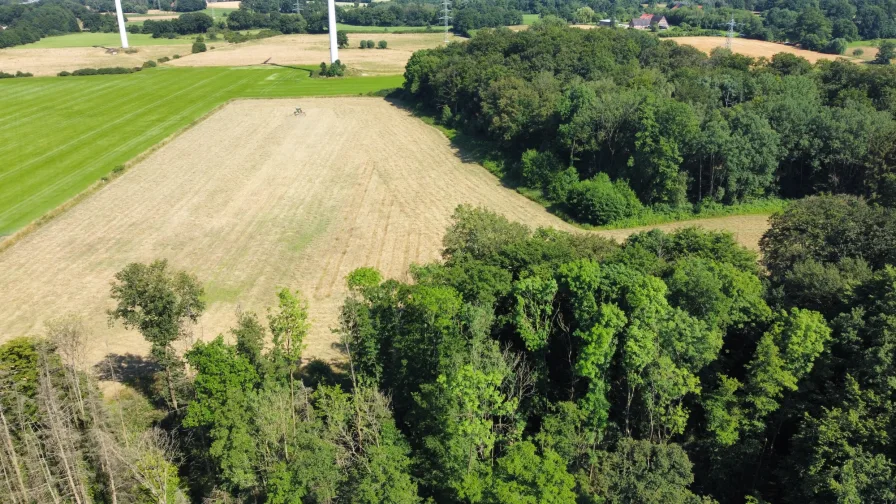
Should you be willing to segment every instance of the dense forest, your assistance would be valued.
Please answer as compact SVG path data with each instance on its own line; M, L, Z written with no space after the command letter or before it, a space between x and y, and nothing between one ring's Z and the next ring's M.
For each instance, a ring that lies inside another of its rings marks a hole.
M20 4L0 5L0 25L6 26L6 30L0 30L0 48L8 47L35 42L46 36L80 32L83 24L83 30L99 32L109 32L117 30L117 22L114 15L100 13L87 8L83 4L69 0L43 0L35 4Z
M858 65L845 61L821 61L814 65L789 53L759 60L718 49L709 56L693 48L635 30L582 30L569 28L560 20L545 18L526 31L494 30L478 33L467 43L416 52L406 67L404 91L417 106L437 116L441 123L491 143L504 177L538 192L549 204L583 223L604 224L650 212L667 212L694 206L732 205L769 197L790 198L825 192L850 193L886 203L896 195L896 68L886 65Z
M335 367L302 356L308 316L300 295L283 289L267 316L237 312L232 332L192 344L192 327L205 308L200 281L161 262L128 265L112 279L110 321L141 333L151 345L150 357L112 355L84 373L86 344L94 345L77 315L48 321L45 338L17 338L0 346L0 477L7 503L62 502L475 503L803 503L889 503L896 499L896 351L896 213L850 196L815 196L796 202L772 218L759 261L728 234L689 228L670 234L654 231L633 235L622 245L597 236L530 229L482 209L459 207L445 236L442 261L412 268L412 283L384 280L374 268L360 268L347 277L349 291L337 330L344 360ZM101 395L97 379L123 381L133 387Z

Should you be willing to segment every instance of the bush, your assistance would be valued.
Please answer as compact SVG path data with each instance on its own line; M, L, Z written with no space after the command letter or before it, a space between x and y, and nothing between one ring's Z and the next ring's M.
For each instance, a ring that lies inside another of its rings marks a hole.
M346 67L341 61L337 59L334 63L328 66L324 61L320 65L320 70L319 75L326 77L340 77L344 75L344 71Z
M164 56L165 57L158 58L157 62L160 63L164 63L170 61L171 58Z
M375 44L373 40L367 40L367 48L371 49L375 48Z
M349 42L347 32L340 30L337 33L337 43L339 48L343 48L347 47Z
M381 49L387 49L387 45L388 45L386 40L380 40L378 43L378 48Z
M0 79L4 79L13 78L15 77L15 75L7 73L0 71Z
M97 75L97 70L92 68L85 68L81 69L78 69L72 72L73 77L74 76L84 76Z
M367 41L362 39L360 42L360 48L362 49L366 49L367 45Z
M848 46L848 44L846 40L842 38L833 38L825 47L824 52L831 54L836 54L840 55L844 54Z
M622 219L634 216L642 210L642 205L635 194L623 180L611 181L609 176L603 173L599 173L592 179L576 183L568 192L566 202L568 207L575 217L582 221L597 225L604 225Z
M172 59L179 59L180 57L180 55L178 54L174 54L172 57Z
M71 75L71 73L67 71L62 71L57 74L58 77L66 77Z
M206 52L207 48L205 43L197 41L193 43L192 48L192 53L194 54L204 52Z
M547 197L551 200L557 202L565 202L568 197L569 191L579 183L579 175L575 167L570 167L551 176L546 189Z
M152 68L157 67L157 63L154 61L150 60L143 63L142 68Z
M127 32L133 34L138 34L142 33L142 26L140 25L129 25L125 28Z
M125 168L124 165L118 165L114 167L112 171L112 174L118 174L123 172Z
M523 153L520 165L521 176L523 184L529 187L542 189L550 182L552 175L561 170L562 166L560 162L551 151L539 152L533 149L529 149Z
M852 55L856 57L859 57L863 55L864 53L865 52L861 49L857 48L852 51Z

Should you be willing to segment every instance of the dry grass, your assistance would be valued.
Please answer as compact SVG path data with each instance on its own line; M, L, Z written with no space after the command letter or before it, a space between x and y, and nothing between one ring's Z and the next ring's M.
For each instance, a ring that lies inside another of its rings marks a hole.
M344 294L344 276L359 266L375 266L388 277L407 280L408 265L438 259L442 236L456 205L463 203L485 206L526 225L574 230L535 203L507 188L480 166L463 162L442 133L383 100L368 98L307 98L299 100L249 100L233 102L147 157L118 178L0 254L0 339L42 332L42 322L67 311L82 314L93 332L88 358L96 362L109 353L144 353L148 347L137 333L107 326L105 312L110 306L109 283L114 273L130 262L167 258L173 266L195 272L206 287L209 306L194 334L207 339L231 328L237 309L260 311L275 302L276 288L299 289L308 300L312 325L307 354L326 359L338 358L332 331ZM743 243L755 249L766 219L752 216L702 220L698 224L715 229L732 229ZM600 233L620 240L633 230L613 230ZM298 103L308 113L296 119L291 110ZM691 223L658 226L668 229Z
M169 63L175 66L244 66L261 64L270 58L272 63L284 65L318 65L322 62L329 62L329 42L327 34L321 35L292 35L275 37L217 48L216 50L188 56ZM349 47L338 51L340 59L353 73L363 75L383 75L403 73L408 60L415 51L423 49L436 47L442 44L444 35L440 33L397 34L384 33L380 34L349 34ZM361 39L386 40L389 48L385 50L371 49L361 49L357 47Z
M845 56L820 53L797 48L779 43L738 38L733 40L732 50L737 53L753 57L764 57L769 58L779 53L791 53L806 59L813 63L821 59L837 59ZM712 49L726 46L726 37L712 37L694 36L692 37L674 37L669 39L683 45L690 45L708 54Z
M759 251L759 240L768 228L768 215L746 215L744 216L730 216L672 223L624 229L600 231L602 235L621 241L634 233L654 229L669 231L689 226L698 226L710 230L719 230L733 232L736 241L750 250Z
M128 54L121 51L115 55L106 54L105 50L101 48L86 47L78 48L9 48L0 50L0 70L30 72L37 76L52 76L63 70L70 71L82 68L115 67L113 66L132 67L141 66L144 61L157 59L163 56L182 55L190 53L190 45L166 45L162 46L139 46L136 53Z

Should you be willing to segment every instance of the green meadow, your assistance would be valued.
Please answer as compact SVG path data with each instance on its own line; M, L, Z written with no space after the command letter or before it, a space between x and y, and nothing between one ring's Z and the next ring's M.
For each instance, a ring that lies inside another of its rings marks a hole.
M108 33L81 32L70 34L46 37L36 42L16 47L27 48L63 48L100 46L111 47L120 47L121 43L118 32ZM178 45L191 44L195 36L174 39L154 38L148 34L132 34L128 33L128 41L130 46L171 45Z
M337 23L337 30L349 33L369 33L373 34L380 33L410 32L417 33L424 33L428 31L425 26L390 26L386 27L382 26L366 26L350 25L341 23ZM444 26L432 26L429 32L437 32L444 31Z
M163 67L125 75L12 79L0 80L0 176L0 236L10 234L76 195L121 165L230 99L364 94L400 86L402 76L350 77L335 79L310 79L308 70L290 67L182 68Z

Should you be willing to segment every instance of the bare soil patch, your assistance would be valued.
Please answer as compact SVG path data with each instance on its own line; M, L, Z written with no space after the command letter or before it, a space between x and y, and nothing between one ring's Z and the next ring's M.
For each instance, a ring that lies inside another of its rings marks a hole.
M234 323L236 310L262 311L275 303L275 291L282 287L300 290L308 302L312 326L306 355L329 359L339 358L332 332L344 295L344 278L353 268L375 266L388 277L407 280L408 265L437 260L443 234L457 205L464 203L484 206L532 227L549 226L568 231L577 230L536 204L506 187L479 165L464 162L445 136L405 111L375 98L307 98L284 100L246 100L234 102L152 154L116 180L0 254L0 341L24 334L41 334L45 320L71 311L82 315L92 331L88 358L95 363L108 354L145 354L147 346L138 333L106 325L112 275L130 262L166 258L176 267L194 272L206 286L208 307L193 336L207 339L226 332ZM732 217L656 226L666 229L696 224L713 229L732 229L741 241L754 250L766 225L764 217ZM601 231L606 236L622 239L635 230ZM294 118L292 110L300 104L308 115Z
M154 60L164 56L171 56L175 54L190 54L190 45L166 45L164 46L141 46L136 48L138 52L131 54L120 51L114 55L107 54L104 49L91 47L67 48L38 48L34 49L10 48L0 50L0 70L30 72L37 76L48 76L55 75L61 71L71 71L82 68L116 67L114 66L133 67L141 66L146 60Z
M213 51L191 55L169 63L175 66L244 66L261 64L270 58L270 63L285 65L318 65L322 62L329 62L329 40L327 34L321 35L288 35L220 47ZM355 73L363 75L386 75L403 73L407 62L413 53L418 50L436 47L443 44L444 35L440 33L400 34L383 33L381 34L349 34L349 47L339 50L339 59ZM384 40L388 41L388 50L358 48L361 39Z
M732 50L737 53L753 57L764 57L769 58L779 53L791 53L806 59L813 63L821 59L832 60L846 56L827 54L805 50L779 43L738 38L733 40ZM669 39L683 45L690 45L708 54L714 48L726 46L726 37L710 37L694 36L692 37L673 37Z

